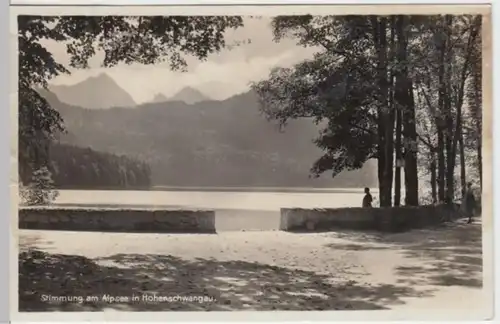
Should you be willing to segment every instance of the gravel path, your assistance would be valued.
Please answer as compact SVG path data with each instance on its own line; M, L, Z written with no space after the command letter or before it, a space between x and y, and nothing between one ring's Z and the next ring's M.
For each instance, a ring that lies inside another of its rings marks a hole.
M460 223L437 229L415 231L399 234L385 234L350 232L337 232L306 234L295 234L276 231L224 232L215 235L91 233L23 230L19 231L20 249L19 303L21 311L87 310L92 311L115 310L142 311L191 310L325 310L416 309L445 308L470 311L488 302L482 290L481 225L477 224L468 225ZM60 303L46 300L50 296L98 296L98 301ZM130 298L120 302L101 299L106 294ZM153 300L153 295L165 300ZM138 296L139 300L132 300L132 295Z

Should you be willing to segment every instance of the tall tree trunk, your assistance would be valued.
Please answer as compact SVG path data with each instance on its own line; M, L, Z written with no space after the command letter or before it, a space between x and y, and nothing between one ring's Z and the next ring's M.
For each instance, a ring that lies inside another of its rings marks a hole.
M378 83L380 90L379 96L378 119L378 128L379 140L378 147L379 169L380 207L391 207L392 201L393 161L393 146L394 118L390 111L388 101L389 91L387 76L387 39L386 35L387 21L387 17L380 17L372 16L371 18L374 34L374 38L378 56L377 68L378 72Z
M472 100L469 104L473 115L476 131L477 147L476 145L477 153L477 166L480 179L481 190L483 181L482 176L482 57L481 38L482 16L476 16L475 18L474 25L478 34L472 46L472 50L473 54L472 59L472 90L470 95Z
M446 166L445 162L444 145L444 133L442 125L442 118L438 116L437 136L438 134L438 176L437 180L438 186L438 198L440 203L445 202L445 187L446 185L445 180ZM440 105L442 107L442 101ZM441 97L441 92L440 95Z
M479 139L478 142L477 153L478 165L480 181L480 186L482 190L483 181L482 162L482 139Z
M398 62L400 67L399 71L398 100L401 116L403 130L404 150L405 172L405 185L406 193L405 204L412 206L418 205L418 184L417 161L417 138L415 116L415 109L412 83L409 77L408 61L408 45L406 31L407 24L405 16L398 16L397 21L398 55Z
M395 147L396 159L397 163L395 173L395 185L394 206L400 206L401 200L401 171L402 151L401 147L402 143L401 141L402 131L402 121L401 110L397 107L396 114L396 132Z
M391 69L390 76L390 98L391 102L390 106L391 112L393 112L396 124L395 135L395 142L394 146L395 152L395 158L396 162L394 178L394 206L401 206L401 178L402 144L401 140L402 132L402 126L401 111L395 97L395 88L398 84L395 84L395 74L394 69ZM391 57L390 55L391 62L397 62L397 57L395 37L397 25L396 22L396 16L391 16Z
M453 140L451 152L453 157L450 161L449 168L455 170L455 160L457 149L457 144L459 145L460 161L461 166L460 170L461 178L461 189L462 198L465 194L466 180L465 159L462 126L463 121L462 114L462 108L464 100L465 90L465 85L467 77L467 73L470 68L470 61L474 48L473 48L478 31L474 23L473 23L469 32L469 36L467 42L466 53L460 77L460 82L456 100L456 112L457 116L456 120L455 131L453 135Z
M437 144L437 165L438 203L444 203L446 194L445 189L446 184L445 179L446 170L445 155L444 153L445 149L444 122L445 106L444 108L445 98L445 62L446 44L445 29L443 24L435 36L438 43L439 53L438 76L439 87L438 88L438 109L435 122L436 126L438 143Z
M390 95L389 90L389 81L387 77L388 64L387 59L387 52L388 46L386 36L387 22L387 18L381 17L379 28L380 42L380 58L381 62L380 77L380 85L382 96L382 106L387 110L384 114L385 134L385 145L384 150L386 163L384 170L384 176L386 184L385 192L386 200L385 206L392 206L392 196L393 174L394 144L394 112L392 108L389 104L389 99Z
M476 149L477 157L476 164L479 175L480 181L480 187L482 188L483 179L482 178L483 175L482 170L482 104L481 63L481 58L480 54L475 58L475 62L473 67L471 84L472 82L472 90L470 94L468 94L472 97L469 103L473 119L474 127L476 132L475 136L476 144Z
M483 179L482 164L482 93L481 74L480 76L481 70L475 74L474 79L475 79L474 84L475 101L477 112L476 120L477 140L477 161L480 180L480 185L482 190Z
M461 197L465 197L466 187L466 181L467 183L466 176L466 171L465 156L464 143L463 136L463 132L460 132L459 137L459 141L460 161L460 165L461 193Z
M416 125L415 109L412 80L407 83L408 105L409 106L405 107L404 114L405 118L403 120L404 124L405 142L407 145L405 149L405 177L406 199L405 198L406 205L413 206L418 206L419 201L418 200L418 164L417 157L418 151Z
M378 152L377 165L379 189L379 197L380 207L386 206L386 201L385 197L386 187L384 172L386 163L385 158L385 154L383 154L384 144L384 139L382 133L384 127L382 122L379 117L378 126L378 132L379 130L378 139L378 146L377 148Z
M430 170L431 180L430 179L431 184L431 188L432 204L436 204L438 200L437 197L437 189L436 184L437 186L436 167L437 169L436 162L436 155L434 151L432 151L431 154L431 158L430 167L429 165Z
M456 154L456 150L453 150L453 134L454 124L452 112L452 101L451 80L452 76L451 71L451 52L449 47L451 46L451 39L453 16L449 15L445 15L445 35L446 45L445 50L446 50L444 66L445 68L445 76L444 80L445 84L444 110L445 132L446 170L446 191L445 202L450 205L454 199L454 192L455 188L454 183L454 178Z

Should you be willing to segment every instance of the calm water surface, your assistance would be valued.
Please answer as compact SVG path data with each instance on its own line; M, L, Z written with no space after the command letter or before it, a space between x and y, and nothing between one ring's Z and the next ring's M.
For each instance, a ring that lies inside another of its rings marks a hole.
M168 206L215 209L253 210L268 211L277 211L281 208L326 208L359 207L364 196L362 189L338 189L333 192L325 192L325 190L318 190L318 192L239 192L221 191L99 191L77 190L61 190L55 204L87 205L160 206ZM377 190L372 188L372 193L375 198Z

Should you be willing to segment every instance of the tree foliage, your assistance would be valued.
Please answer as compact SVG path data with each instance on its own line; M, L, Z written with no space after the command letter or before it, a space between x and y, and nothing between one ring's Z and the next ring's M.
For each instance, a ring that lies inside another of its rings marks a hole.
M279 120L284 126L289 119L305 117L314 117L317 123L327 124L322 133L316 142L326 153L315 163L312 170L316 176L330 169L334 176L344 170L359 169L365 161L377 155L374 124L376 119L375 101L377 94L377 86L373 82L376 76L376 70L369 57L350 55L361 50L362 44L366 43L369 37L356 33L354 28L360 17L329 17L295 16L293 17L278 17L273 22L274 32L277 39L290 34L298 38L298 43L307 46L315 46L322 49L312 59L302 62L291 68L280 68L273 70L268 79L253 85L253 89L258 93L263 111L268 118ZM354 33L352 42L347 43L341 35L350 33Z
M481 136L472 136L471 127L477 130L480 124L481 101L474 99L476 94L480 97L480 89L472 90L474 81L481 78L480 64L481 60L481 16L435 16L427 23L415 27L418 33L413 50L415 66L413 70L414 75L416 99L419 108L419 132L421 163L425 166L423 171L431 174L430 184L433 192L433 201L451 201L463 195L466 182L473 180L475 176L482 177L473 171L481 168L481 154L477 155L476 162L471 164L471 150L463 145L480 147ZM455 178L460 179L461 190L457 188ZM460 177L455 175L457 165L460 167Z
M50 171L47 167L43 167L35 171L34 170L31 180L27 186L21 186L20 191L21 203L32 206L37 205L46 205L51 203L58 197L58 193L55 189L54 182Z
M274 119L278 118L283 122L290 118L309 116L317 117L318 122L324 121L326 126L316 142L326 153L312 167L313 174L317 175L328 170L335 176L344 170L359 169L369 158L377 158L381 161L381 142L384 132L377 126L387 113L387 94L381 86L387 68L382 60L381 41L386 41L381 36L380 24L385 21L373 16L337 16L322 17L304 16L302 17L278 17L273 22L274 32L277 39L287 36L295 37L301 45L318 47L318 52L313 59L301 63L290 69L280 69L271 74L270 79L258 83L253 86L261 98L264 113L270 118ZM379 162L379 179L382 170Z
M267 79L253 84L253 88L259 94L262 112L270 119L279 120L283 126L292 118L313 117L325 127L316 142L325 154L311 167L314 175L330 170L334 176L345 170L359 168L370 158L378 158L379 168L380 201L382 206L390 206L394 167L394 156L404 159L406 196L406 204L418 204L418 172L422 167L434 174L432 181L434 187L439 182L439 200L451 202L455 186L456 158L460 156L460 166L466 163L464 145L472 141L479 153L480 137L464 139L465 115L474 116L474 125L467 128L480 130L480 121L480 16L283 16L274 18L272 24L276 40L292 36L298 44L319 49L315 56L290 68L276 68ZM466 176L465 168L461 166L461 181L463 186Z

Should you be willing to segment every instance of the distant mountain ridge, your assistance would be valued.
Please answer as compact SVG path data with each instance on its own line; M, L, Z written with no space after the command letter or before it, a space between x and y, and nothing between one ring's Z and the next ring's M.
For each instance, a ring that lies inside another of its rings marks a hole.
M106 109L89 109L68 105L60 101L54 93L41 92L64 119L69 133L60 136L61 142L82 147L89 147L98 151L127 156L147 162L151 169L151 186L246 187L293 187L348 188L376 187L376 161L370 161L360 170L342 173L333 179L327 173L318 178L310 178L309 171L313 162L323 154L312 142L320 130L310 119L292 120L283 133L278 131L278 127L265 119L259 112L256 95L250 91L221 101L209 100L190 104L182 101L173 101L142 104L133 109L116 108Z
M104 73L102 73L96 76L91 77L81 82L71 85L53 85L49 86L49 90L55 94L61 102L71 105L91 109L100 109L116 107L134 107L137 105L133 98L123 89L108 75Z
M168 99L168 101L180 101L184 102L188 104L193 104L205 101L207 101L211 100L211 99L200 91L191 87L185 87Z
M164 95L165 94L159 93L154 96L153 100L150 101L153 103L161 103L169 101L169 98Z

